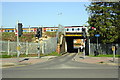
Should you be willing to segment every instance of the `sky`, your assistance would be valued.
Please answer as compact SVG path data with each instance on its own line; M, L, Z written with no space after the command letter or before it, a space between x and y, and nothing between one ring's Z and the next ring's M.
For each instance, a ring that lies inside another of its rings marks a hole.
M88 12L84 9L86 9L85 5L87 6L91 3L89 2L2 2L2 26L5 27L10 27L12 28L16 26L17 22L18 21L22 23L23 25L23 27L34 26L42 26L49 27L58 26L58 24L60 24L64 26L84 26L82 25L87 24L88 16L89 18Z

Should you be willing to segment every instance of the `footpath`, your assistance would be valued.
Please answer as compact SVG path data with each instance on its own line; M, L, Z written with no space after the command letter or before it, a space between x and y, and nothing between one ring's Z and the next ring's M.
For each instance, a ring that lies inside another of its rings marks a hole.
M93 57L85 56L85 57L81 54L77 54L74 58L75 61L80 62L94 64L102 64L107 65L120 66L120 58L115 58L114 63L113 61L113 57Z
M40 63L47 61L50 59L57 57L55 56L46 56L44 57L39 58L37 57L31 57L17 58L1 58L0 61L0 68L7 68L12 67L16 67L19 66L17 67L22 66L29 65L33 64Z
M47 61L56 57L58 56L46 56L39 58L35 57L31 57L17 58L1 58L0 61L0 68L4 68L15 67L19 66L17 67L22 66L24 66L33 64L40 63ZM120 66L120 58L115 58L115 60L113 63L113 58L111 57L93 57L85 56L85 59L82 54L76 54L76 55L72 60L79 62L87 63L94 64L110 65L116 66Z

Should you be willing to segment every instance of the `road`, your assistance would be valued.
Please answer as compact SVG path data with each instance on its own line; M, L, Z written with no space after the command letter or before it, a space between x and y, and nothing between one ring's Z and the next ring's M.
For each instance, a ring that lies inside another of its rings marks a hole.
M2 77L5 78L118 78L118 67L116 66L103 65L97 64L92 64L77 62L72 60L76 54L74 53L70 53L72 54L67 54L64 56L58 57L46 62L34 64L35 65L31 65L20 67L4 68L3 67Z

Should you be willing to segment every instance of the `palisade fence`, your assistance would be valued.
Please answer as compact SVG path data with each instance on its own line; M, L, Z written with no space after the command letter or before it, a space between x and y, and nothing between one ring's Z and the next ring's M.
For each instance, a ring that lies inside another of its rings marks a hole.
M98 49L99 54L113 54L112 47L113 44L98 44ZM90 46L90 55L94 55L94 51L96 50L96 46L97 46L95 43L91 43ZM116 51L115 51L117 55L120 55L120 44L114 44L116 48Z
M56 38L51 38L48 40L43 40L42 44L41 42L40 45L39 44L40 47L40 52L44 54L48 54L52 52L56 51L57 45L57 38L55 37ZM22 53L20 54L38 54L38 48L37 50L38 46L38 43L24 42L20 42L21 46L20 52ZM0 52L5 52L4 55L6 53L7 55L9 50L10 55L12 55L17 53L17 42L12 42L4 41L0 41L1 46L2 44L2 50L1 48ZM113 54L112 47L113 44L99 44L98 46L98 50L99 54ZM96 50L96 44L94 43L90 43L90 55L94 55L94 51ZM115 44L116 46L116 54L119 54L120 56L120 44Z
M40 52L44 54L48 54L52 52L56 51L57 45L57 39L55 38L51 38L47 40L43 40L43 42L39 43L41 44L36 43L26 42L20 42L20 53L23 54L38 54L38 48L37 50L38 46L39 45L40 47ZM11 55L18 53L17 52L17 42L2 41L0 41L0 44L2 44L2 50L0 50L0 52L4 52L3 53L5 52L8 53L8 50Z

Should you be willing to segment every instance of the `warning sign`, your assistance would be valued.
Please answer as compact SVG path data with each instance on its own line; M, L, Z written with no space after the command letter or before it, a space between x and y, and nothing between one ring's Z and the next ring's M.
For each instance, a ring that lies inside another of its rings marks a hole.
M17 46L17 50L19 51L20 50L20 46Z
M115 51L115 46L112 46L112 51Z

